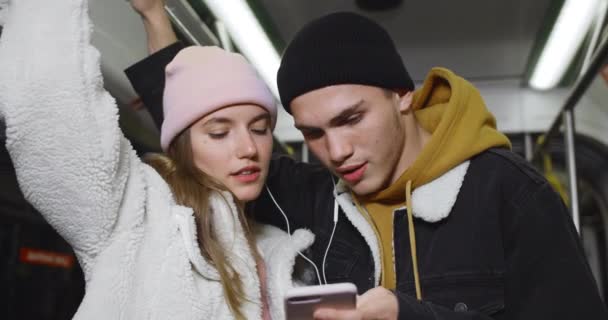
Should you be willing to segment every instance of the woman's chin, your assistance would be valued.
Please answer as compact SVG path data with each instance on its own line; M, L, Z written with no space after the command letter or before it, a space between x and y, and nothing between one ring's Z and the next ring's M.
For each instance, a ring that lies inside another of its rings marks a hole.
M263 185L250 185L248 186L244 186L238 187L231 191L240 202L248 202L257 199L261 192Z

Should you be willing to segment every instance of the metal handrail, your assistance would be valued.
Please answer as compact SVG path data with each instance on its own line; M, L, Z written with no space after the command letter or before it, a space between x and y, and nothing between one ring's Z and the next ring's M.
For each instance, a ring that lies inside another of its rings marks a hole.
M580 216L578 202L578 188L576 167L575 146L575 127L574 114L573 110L596 76L598 72L603 65L608 53L608 34L606 34L588 66L583 72L580 78L577 80L571 93L567 98L563 106L550 127L543 137L536 146L532 155L531 161L538 159L546 148L550 139L556 135L561 125L564 124L564 134L566 150L566 163L569 180L570 208L574 225L580 234Z
M198 45L220 45L220 41L206 24L199 17L196 12L186 0L167 0L165 4L165 9L170 19L178 30L183 34L189 42Z
M534 149L532 160L534 161L540 157L542 152L546 147L550 139L558 133L560 125L562 124L563 112L574 109L580 99L594 79L603 64L608 53L608 33L607 33L592 59L586 72L578 79L560 111L553 122L548 131L544 134L544 138L538 143Z

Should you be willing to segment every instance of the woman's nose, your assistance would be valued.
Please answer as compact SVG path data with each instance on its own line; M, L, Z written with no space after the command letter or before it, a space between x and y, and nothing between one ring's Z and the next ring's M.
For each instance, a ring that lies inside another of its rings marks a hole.
M257 147L253 138L249 132L242 135L237 142L237 158L251 158L257 155Z

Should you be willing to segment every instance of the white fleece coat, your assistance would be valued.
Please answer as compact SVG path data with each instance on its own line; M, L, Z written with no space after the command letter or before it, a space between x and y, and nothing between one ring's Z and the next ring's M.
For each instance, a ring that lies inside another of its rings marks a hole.
M99 52L90 45L91 28L86 0L12 0L3 15L6 20L0 44L0 120L6 123L7 148L15 166L20 186L25 196L72 246L85 274L86 293L74 319L231 319L232 315L226 304L216 270L201 257L196 238L196 230L192 209L176 205L167 184L153 169L142 163L118 127L117 108L114 99L104 90L99 65ZM236 208L230 195L217 193L211 197L214 225L231 263L241 275L248 302L242 308L247 319L261 319L260 286L253 256L248 248L240 226L234 223ZM298 230L290 237L282 231L269 227L256 228L257 244L266 262L271 313L273 319L283 319L282 296L292 284L291 276L297 250L302 250L312 244L313 236L309 231Z

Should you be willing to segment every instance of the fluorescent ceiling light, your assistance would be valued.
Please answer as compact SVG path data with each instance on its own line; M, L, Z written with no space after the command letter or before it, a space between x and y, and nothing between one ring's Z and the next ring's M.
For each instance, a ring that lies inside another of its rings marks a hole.
M280 58L277 52L246 1L240 0L205 0L204 2L216 17L223 22L230 35L240 50L250 61L256 68L275 96L278 98L278 90L276 84L276 75L278 70Z
M563 5L554 26L536 65L528 84L533 88L543 90L550 89L556 86L562 78L583 41L597 12L598 6L600 0L566 0Z

